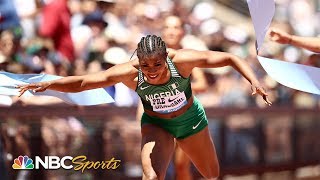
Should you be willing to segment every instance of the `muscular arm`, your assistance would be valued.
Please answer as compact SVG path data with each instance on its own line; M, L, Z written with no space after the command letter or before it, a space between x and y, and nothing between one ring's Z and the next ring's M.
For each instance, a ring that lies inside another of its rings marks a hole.
M252 86L252 91L253 89L252 95L257 94L261 95L265 101L267 105L273 104L268 100L267 95L268 95L265 91L261 86L255 75L247 62L242 60L236 56L228 53L211 51L207 51L185 50L178 50L173 57L174 62L180 67L180 72L185 77L191 73L192 69L196 67L205 68L211 68L227 66L231 66L239 72L244 77L249 81Z
M185 50L181 50L177 51L174 57L176 63L181 64L184 73L191 73L191 70L196 67L203 68L213 68L227 66L231 66L236 70L252 84L256 85L260 84L259 83L253 72L253 71L249 65L246 61L242 60L236 56L228 53L223 52L207 51Z
M134 79L137 73L137 69L133 66L133 62L128 62L128 63L116 65L107 70L96 73L80 76L72 76L66 77L56 80L43 82L32 84L20 86L20 96L27 90L32 89L37 92L46 91L44 90L49 89L64 92L78 92L86 90L104 87L113 85L120 82L124 83L131 88L134 88Z

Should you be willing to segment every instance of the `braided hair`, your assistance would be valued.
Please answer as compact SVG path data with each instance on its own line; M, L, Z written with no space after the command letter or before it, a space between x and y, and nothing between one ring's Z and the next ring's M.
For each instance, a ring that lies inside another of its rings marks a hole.
M139 59L143 59L156 56L165 57L167 56L166 45L164 41L159 37L155 35L147 35L146 37L142 37L139 43L138 42L137 55Z

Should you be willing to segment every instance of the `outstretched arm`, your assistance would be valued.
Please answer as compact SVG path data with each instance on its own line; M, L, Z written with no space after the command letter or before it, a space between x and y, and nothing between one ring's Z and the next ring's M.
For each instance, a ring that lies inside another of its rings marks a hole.
M262 95L267 105L273 104L267 99L267 94L257 79L253 71L247 62L241 59L236 56L229 53L222 52L208 51L185 50L178 50L174 57L176 63L180 64L183 68L185 73L190 72L194 67L207 68L213 68L227 66L231 66L235 69L244 77L250 82L252 88L253 94L257 94Z
M320 53L320 38L314 37L303 37L289 34L285 32L278 29L272 28L269 32L270 39L281 44L289 44L298 47L302 48L318 53Z
M27 90L32 90L36 92L41 92L47 89L59 91L64 92L78 92L86 90L104 87L110 86L120 82L128 81L133 78L136 70L132 65L130 61L128 63L116 65L107 70L96 73L80 76L70 76L62 78L57 80L42 82L32 84L17 86L20 88L20 92L19 97Z

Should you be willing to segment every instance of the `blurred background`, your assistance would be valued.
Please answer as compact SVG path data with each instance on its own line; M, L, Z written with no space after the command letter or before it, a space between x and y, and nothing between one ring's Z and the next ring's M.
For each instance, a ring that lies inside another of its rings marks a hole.
M320 179L320 133L320 96L298 91L282 86L268 76L257 61L254 46L254 32L246 0L133 0L129 1L123 0L0 0L0 70L15 73L45 73L63 76L72 75L82 75L107 69L116 64L128 61L133 54L141 37L150 34L161 35L164 18L169 15L179 16L184 22L185 35L181 42L182 46L188 48L230 52L248 61L269 94L269 98L273 103L272 107L267 107L259 97L251 96L250 84L235 71L229 68L205 69L205 77L209 84L207 90L196 95L205 107L209 121L209 126L217 151L221 167L221 179ZM90 107L79 107L66 104L60 100L52 97L37 97L20 98L0 95L0 179L141 179L142 171L140 161L140 125L136 118L136 111L139 100L136 94L121 84L105 88L115 98L115 103ZM316 37L320 34L320 0L276 0L276 12L271 26L296 35ZM20 155L28 155L29 157L54 155L59 157L85 155L92 161L104 161L114 157L121 160L121 166L115 170L87 170L83 173L71 170L33 170L25 171L12 169L13 160ZM290 46L276 44L266 39L260 54L263 56L316 67L320 67L320 55ZM166 179L175 179L175 168L170 163ZM201 179L201 176L193 166L192 171L194 179Z

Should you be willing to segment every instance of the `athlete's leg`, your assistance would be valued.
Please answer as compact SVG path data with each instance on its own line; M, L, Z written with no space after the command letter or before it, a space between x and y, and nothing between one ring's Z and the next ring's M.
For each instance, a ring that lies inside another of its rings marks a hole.
M178 144L175 149L174 162L176 175L176 179L179 180L189 180L193 179L190 167L191 169L191 162L189 158L183 151L179 146Z
M176 139L178 144L182 149L189 157L199 171L205 178L210 179L214 179L218 177L219 175L219 165L216 153L216 151L207 126L202 130L199 132L193 135L183 139Z
M142 135L142 147L141 153L142 165L144 174L143 179L156 179L163 180L165 176L166 172L168 166L173 153L174 147L174 137L163 129L157 126L150 124L144 124L141 129Z

